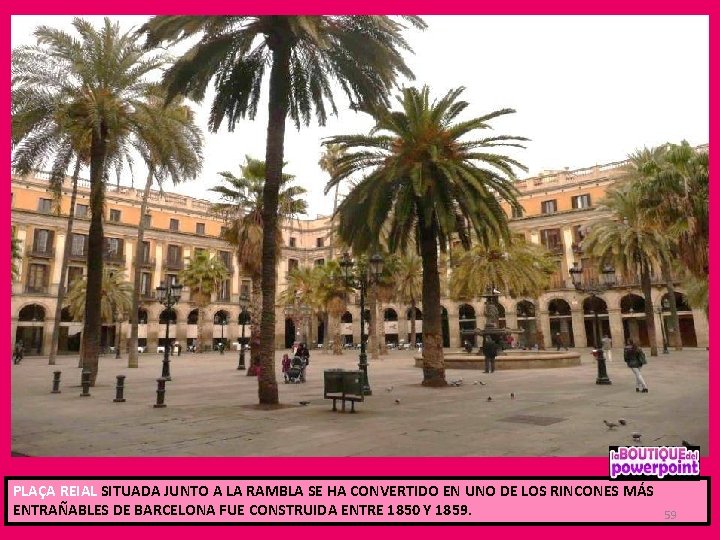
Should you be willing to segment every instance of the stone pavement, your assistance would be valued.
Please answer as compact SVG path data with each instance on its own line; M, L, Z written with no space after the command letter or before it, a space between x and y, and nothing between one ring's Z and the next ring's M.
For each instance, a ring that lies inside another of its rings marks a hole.
M643 373L651 391L647 394L635 393L633 376L615 350L615 361L607 365L612 386L595 385L596 367L588 349L582 349L582 366L565 368L500 371L488 375L476 370L447 370L447 381L463 378L463 386L435 389L421 387L421 370L414 367L410 352L391 351L379 361L370 360L369 377L374 394L356 406L357 414L331 412L331 401L322 399L323 368L357 368L357 351L335 356L314 350L305 385L279 384L280 400L286 407L270 410L257 409L257 380L237 370L237 353L186 354L171 358L172 381L167 383L166 409L154 409L156 381L161 371L161 355L141 355L139 369L128 369L126 358L101 357L98 380L89 397L82 397L77 357L59 357L57 366L47 366L47 358L29 357L12 369L12 451L33 456L245 456L607 456L608 444L633 445L632 431L641 432L644 445L679 445L682 438L700 445L703 456L708 452L708 352L695 348L651 358ZM115 403L115 375L126 374L125 403ZM61 394L50 394L53 370L62 370ZM608 431L602 420L628 419L627 426Z

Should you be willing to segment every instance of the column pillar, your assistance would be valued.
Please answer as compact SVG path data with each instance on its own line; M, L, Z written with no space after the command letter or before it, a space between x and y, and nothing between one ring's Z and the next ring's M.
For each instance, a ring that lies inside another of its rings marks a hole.
M153 293L157 287L161 285L162 276L163 258L163 243L157 242L155 248L155 268L153 273L152 284L152 289Z
M448 310L448 320L449 332L450 348L461 348L462 340L460 335L459 320L459 315L457 311L457 307L455 307L453 311Z
M709 335L708 322L704 310L693 309L692 311L694 326L698 347L709 347Z
M62 262L66 238L65 233L58 233L56 234L55 249L55 256L53 260L53 267L50 285L55 292L59 286L60 282Z
M549 315L548 311L542 310L544 311L536 311L536 323L538 323L537 315L539 318L539 327L542 334L543 343L545 348L548 348L552 346L552 338Z
M43 333L41 351L41 355L49 355L51 346L52 336L54 325L54 318L49 318L46 312L46 317L43 323ZM53 312L54 314L54 307Z
M624 334L622 320L622 316L619 308L614 308L612 309L608 309L610 329L611 333L612 346L622 348L624 345Z
M581 302L577 306L573 306L571 313L572 317L572 323L573 339L576 347L585 347L587 343L587 338L584 321L585 323L585 320Z

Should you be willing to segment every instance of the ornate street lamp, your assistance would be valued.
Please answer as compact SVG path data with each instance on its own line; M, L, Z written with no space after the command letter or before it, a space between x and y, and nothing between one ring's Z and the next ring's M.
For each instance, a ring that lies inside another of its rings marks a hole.
M358 367L362 372L363 382L362 380L363 393L366 395L372 395L367 372L368 367L364 333L365 315L365 297L368 287L373 283L377 283L382 272L384 261L382 257L378 254L374 254L369 261L369 275L365 272L359 273L353 272L354 261L350 257L348 253L344 253L340 261L340 265L343 277L347 286L360 291L360 354Z
M169 365L170 362L169 357L170 350L169 341L170 309L180 301L182 289L182 285L178 283L172 283L169 287L162 285L156 288L156 297L159 303L165 307L166 317L166 327L164 353L162 372L161 377L169 381L171 381Z
M245 346L244 342L245 338L245 326L247 319L247 308L249 304L249 300L248 295L244 293L240 295L239 302L241 310L240 316L241 324L241 340L240 347L239 362L237 370L245 370Z
M662 300L661 305L657 305L657 312L660 318L662 336L663 344L663 354L669 354L668 345L667 331L666 326L666 321L664 315L665 311L669 310L669 300L666 298Z
M601 332L598 314L599 310L602 309L602 301L599 297L598 294L613 287L616 282L615 269L610 265L605 265L601 271L601 280L599 284L593 285L583 283L583 270L576 261L569 271L574 287L577 291L590 294L591 298L592 313L594 317L595 351L592 352L597 357L598 371L596 380L596 384L601 384L610 385L612 383L608 376L601 340Z

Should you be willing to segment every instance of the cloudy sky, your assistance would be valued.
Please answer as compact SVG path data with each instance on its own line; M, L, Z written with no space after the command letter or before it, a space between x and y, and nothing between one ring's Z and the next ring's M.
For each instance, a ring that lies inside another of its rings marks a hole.
M525 177L547 169L578 168L624 159L633 149L686 139L695 146L709 141L709 17L699 16L432 16L425 19L429 27L424 31L409 30L406 36L415 53L406 59L417 77L413 84L429 85L434 95L441 95L451 88L466 86L463 98L470 103L467 118L509 106L518 112L492 122L495 133L530 137L526 149L509 152L529 168ZM295 175L298 183L309 189L310 217L332 211L332 197L322 195L327 176L317 166L323 138L337 134L366 132L372 125L366 116L347 110L345 100L339 95L336 103L343 105L337 118L331 118L325 127L311 126L298 131L288 123L285 147L286 171ZM205 166L198 180L166 190L208 199L207 187L220 183L217 171L237 171L245 155L263 158L267 115L265 104L255 120L240 122L232 134L223 127L218 133L206 133ZM12 16L12 46L35 43L32 32L38 22L72 31L70 16ZM124 30L141 25L146 16L117 16ZM199 107L198 120L205 127L210 100ZM100 24L101 17L86 17ZM144 178L141 170L135 178Z

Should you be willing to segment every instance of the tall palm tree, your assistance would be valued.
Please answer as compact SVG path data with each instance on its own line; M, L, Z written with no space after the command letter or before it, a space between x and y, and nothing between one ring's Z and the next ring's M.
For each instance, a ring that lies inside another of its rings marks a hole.
M180 272L178 277L181 283L191 291L191 300L198 308L199 313L198 334L199 349L203 351L203 344L202 327L204 322L205 308L211 303L212 293L216 291L218 287L228 277L228 271L223 262L216 257L212 257L204 250L197 250L193 258L189 260L184 269Z
M541 293L549 288L550 278L556 271L556 265L552 255L543 247L517 238L507 244L495 243L491 245L475 245L470 250L459 253L456 267L451 274L450 283L450 296L456 300L468 300L480 297L491 287L496 287L514 297L526 297L537 298Z
M342 354L341 318L347 309L348 297L351 291L343 277L340 265L337 261L332 260L323 265L314 269L316 277L316 295L318 302L329 315L329 329L334 333L332 338L333 344L332 351L334 355Z
M200 40L165 75L171 97L179 93L201 98L214 77L216 91L209 124L212 131L217 131L225 118L231 132L240 118L256 116L266 69L270 68L266 152L266 179L263 195L262 313L261 326L261 376L259 380L259 402L266 404L278 404L278 391L274 366L275 305L277 253L275 236L278 217L278 197L282 176L286 119L290 117L299 129L301 123L309 124L313 110L320 124L325 124L328 104L332 113L337 113L330 82L336 80L353 103L385 102L398 74L412 76L401 55L401 51L410 49L401 34L403 27L387 16L228 16L218 17L166 16L153 18L140 29L148 34L148 43L172 42L201 34ZM417 27L424 27L424 23L417 17L404 17Z
M396 298L404 304L410 304L410 343L413 350L416 346L417 336L416 332L417 306L422 297L422 261L419 256L413 253L409 253L401 256L398 260L395 276L396 287Z
M602 262L612 262L623 275L630 278L639 276L645 302L645 316L651 348L651 355L657 356L656 332L651 292L652 269L659 268L668 257L669 249L667 238L651 223L646 220L640 206L640 192L627 185L622 185L607 191L605 197L599 206L600 210L609 210L614 216L613 220L607 220L594 224L589 234L583 241L583 248Z
M68 127L64 128L79 140L83 140L88 153L90 172L90 205L91 217L88 238L87 273L87 300L85 307L82 354L82 363L90 372L93 386L97 375L101 320L100 316L103 268L103 212L106 175L109 162L108 157L119 153L128 134L137 131L140 119L137 113L145 100L151 85L146 77L166 63L164 58L142 49L131 34L122 34L119 25L106 18L103 26L98 30L82 18L74 18L73 26L80 39L62 31L44 26L35 29L38 46L22 48L28 69L13 74L13 83L19 88L40 88L53 97L54 107L42 108L36 112L49 123L55 118L66 119ZM38 139L37 148L44 148Z
M241 176L237 177L227 171L219 173L228 184L214 187L210 190L219 194L223 202L214 205L213 210L221 215L229 225L223 238L236 248L236 254L239 267L252 281L250 317L251 321L250 353L252 359L250 366L257 365L260 361L260 316L262 308L262 290L258 285L262 278L262 253L264 222L263 197L266 169L263 161L246 156L245 164L241 166ZM282 219L288 219L307 213L307 202L301 198L307 191L301 187L288 185L294 178L291 174L283 173L278 201L278 210ZM282 247L281 221L276 222L277 231L274 237L278 252Z
M366 176L338 207L340 237L359 252L364 252L386 229L388 246L391 251L406 252L410 241L414 241L423 261L423 386L446 386L441 329L440 284L438 269L438 247L443 251L454 234L468 248L470 243L469 228L483 244L495 238L509 239L508 220L499 202L505 200L518 209L516 190L512 183L515 167L523 168L516 160L488 151L502 145L519 146L520 137L498 136L466 140L478 130L489 129L489 120L514 112L510 109L499 110L477 118L455 122L469 104L458 99L464 88L452 90L431 104L428 88L405 88L400 98L401 110L394 111L378 106L367 109L377 122L369 135L332 136L327 143L340 145L349 153L339 161L339 171L327 186L327 190L354 173L367 172Z
M158 95L151 96L137 114L141 117L140 128L140 136L133 138L132 143L142 157L148 168L148 173L142 198L134 260L134 275L133 304L130 314L131 331L129 344L128 367L133 368L138 367L138 315L142 274L141 270L144 236L146 225L144 217L147 213L148 197L152 186L155 181L162 190L162 182L169 177L174 184L197 177L202 165L202 149L203 139L201 131L195 123L193 111L178 97L165 106L165 98L158 90Z
M311 316L323 311L324 307L318 295L319 283L319 273L317 267L305 267L294 269L288 272L285 290L281 292L278 299L280 304L292 309L292 318L296 328L300 328L305 316ZM302 307L310 311L308 313L303 313L296 311Z

